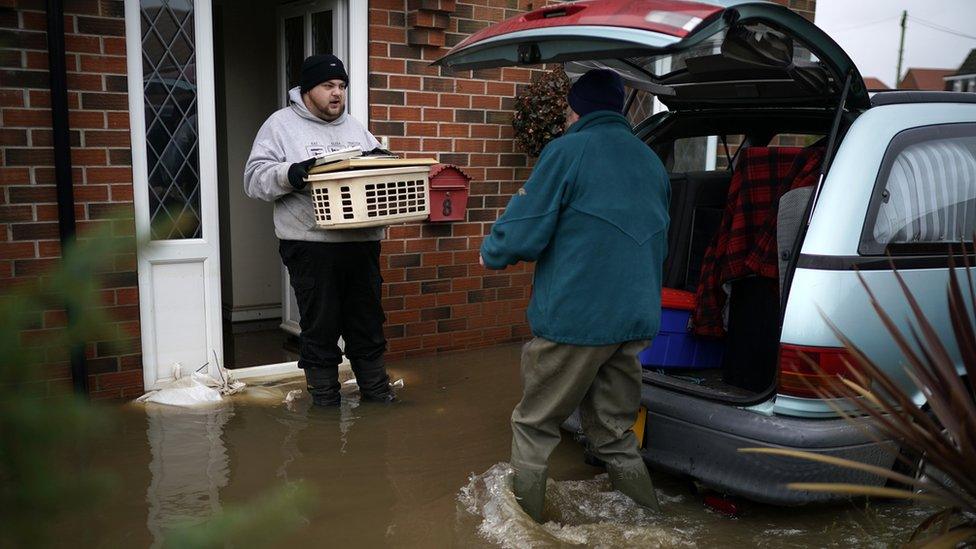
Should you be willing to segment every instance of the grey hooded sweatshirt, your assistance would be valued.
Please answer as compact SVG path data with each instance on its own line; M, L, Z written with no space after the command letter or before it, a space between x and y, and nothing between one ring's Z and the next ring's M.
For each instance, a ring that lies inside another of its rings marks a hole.
M297 192L288 181L287 174L290 165L324 153L358 145L366 152L380 145L377 139L359 122L345 112L332 122L324 121L309 112L302 99L299 87L289 90L290 106L276 111L265 122L257 134L244 170L244 184L246 196L274 202L274 223L278 239L329 242L370 241L383 239L385 227L336 230L316 229L312 202L308 187Z

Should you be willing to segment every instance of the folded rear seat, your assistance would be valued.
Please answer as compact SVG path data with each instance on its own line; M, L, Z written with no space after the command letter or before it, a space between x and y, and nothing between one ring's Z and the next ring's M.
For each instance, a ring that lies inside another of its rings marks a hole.
M696 290L701 262L704 252L719 226L726 203L732 174L725 171L697 171L671 174L672 193L670 207L670 221L668 239L668 256L664 263L663 286L671 288L692 291Z

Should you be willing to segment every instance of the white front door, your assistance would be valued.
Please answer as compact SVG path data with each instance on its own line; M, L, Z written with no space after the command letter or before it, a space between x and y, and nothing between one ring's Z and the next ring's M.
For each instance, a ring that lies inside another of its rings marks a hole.
M125 0L126 37L136 232L140 242L138 268L142 349L145 387L147 391L173 376L173 365L180 364L184 373L200 370L216 375L217 364L223 364L218 239L215 100L211 0Z
M343 60L350 70L347 53L346 16L343 3L338 0L314 0L297 2L280 7L278 13L278 85L280 106L285 107L289 105L288 90L298 85L303 59L314 54L331 53ZM296 335L300 334L299 313L295 293L291 286L287 269L282 265L282 319L281 328Z

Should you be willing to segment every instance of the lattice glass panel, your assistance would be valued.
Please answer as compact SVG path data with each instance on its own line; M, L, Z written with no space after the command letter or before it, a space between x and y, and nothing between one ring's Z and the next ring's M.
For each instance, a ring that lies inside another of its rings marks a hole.
M200 191L193 0L140 0L147 148L150 217L153 240L201 238Z

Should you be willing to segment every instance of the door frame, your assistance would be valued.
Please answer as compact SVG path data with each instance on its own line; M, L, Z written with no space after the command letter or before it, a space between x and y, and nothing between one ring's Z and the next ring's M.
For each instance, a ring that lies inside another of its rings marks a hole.
M136 236L138 240L137 263L144 390L151 390L172 376L160 375L160 368L167 366L158 364L161 354L171 354L171 349L161 349L157 329L157 314L165 308L158 307L154 295L153 268L162 265L183 265L201 262L203 278L203 321L206 327L206 361L202 364L183 364L185 374L206 366L209 375L218 376L218 368L223 364L222 319L221 308L217 179L216 122L212 6L210 0L198 0L193 3L194 45L196 72L199 195L200 199L201 238L189 239L152 240L150 224L147 143L144 102L141 13L139 0L125 0L124 7L133 188Z
M156 360L160 350L154 331L155 304L153 294L152 268L165 260L179 263L203 262L206 276L206 299L201 305L206 319L209 357L217 359L208 363L208 373L217 376L217 365L223 365L222 310L220 286L219 227L217 192L216 108L215 63L213 40L213 13L211 0L194 0L194 37L197 68L198 148L201 184L200 192L203 238L180 241L151 241L142 62L142 32L139 0L124 0L128 86L128 101L132 157L133 195L136 235L141 245L137 254L137 270L139 286L140 324L144 389L148 391L170 378L160 376ZM345 14L339 21L348 46L346 63L350 81L347 111L368 128L368 1L339 0L340 10ZM297 361L234 370L235 377L246 378L297 372ZM196 250L179 250L181 244L196 245Z
M285 72L284 28L286 19L328 9L333 9L334 54L344 61L350 80L347 95L347 112L368 127L368 73L366 69L368 56L368 33L357 33L350 31L358 25L367 29L368 3L356 0L301 0L279 6L276 12L276 36L277 58L276 77L278 92L279 107L286 107L288 103ZM290 285L287 269L282 264L281 315L280 329L296 336L300 334L296 297ZM310 19L306 18L304 31L306 48L304 56L312 55L312 28Z

